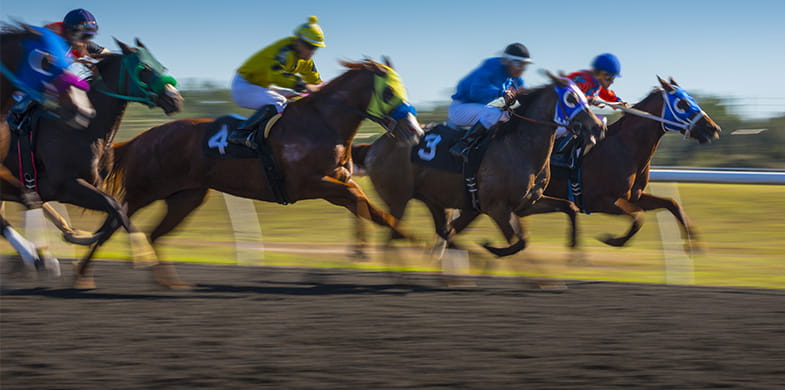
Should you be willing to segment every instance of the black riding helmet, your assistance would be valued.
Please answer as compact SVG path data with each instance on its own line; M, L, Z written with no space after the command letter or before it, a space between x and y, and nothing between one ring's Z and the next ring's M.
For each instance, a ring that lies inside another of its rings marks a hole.
M528 49L524 45L520 43L514 43L507 46L504 51L504 57L510 60L522 61L524 63L532 63Z

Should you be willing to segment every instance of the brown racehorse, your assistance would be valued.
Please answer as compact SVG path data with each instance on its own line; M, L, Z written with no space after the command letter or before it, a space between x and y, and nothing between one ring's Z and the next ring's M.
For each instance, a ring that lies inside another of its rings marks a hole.
M703 144L719 138L720 127L704 112L690 96L673 81L669 82L658 78L662 88L653 91L633 108L648 113L663 113L663 117L670 120L670 126L648 118L627 114L609 126L605 139L596 145L584 156L582 164L582 187L584 199L583 208L588 212L597 212L627 216L632 219L632 225L626 234L616 237L608 234L600 238L602 242L614 246L624 246L641 227L644 211L664 208L671 212L680 224L688 244L693 245L697 242L696 232L680 205L672 199L659 197L644 191L649 181L650 162L662 136L668 131L677 131ZM553 178L545 191L546 195L564 199L568 197L568 187L565 179ZM458 231L464 229L470 221L455 221L454 228ZM572 236L576 237L576 219L571 215Z
M446 217L447 209L461 209L461 218L473 218L482 213L489 215L499 227L510 246L505 248L495 248L485 244L486 249L498 256L509 256L525 248L526 242L522 228L517 218L510 218L511 213L533 209L560 211L575 206L569 201L542 196L550 178L549 159L558 124L553 121L555 114L564 102L569 102L574 111L571 117L558 117L562 123L569 123L568 127L573 131L580 131L584 137L599 136L604 126L589 109L584 96L571 81L550 75L553 84L518 95L519 108L513 110L510 121L499 125L482 160L477 177L480 208L467 207L464 180L462 174L443 171L413 163L410 158L412 146L403 145L387 135L380 137L369 147L358 145L358 152L365 156L358 164L366 169L377 192L389 207L391 214L396 218L402 218L409 200L414 198L424 202L432 214L437 234L453 246L453 235ZM358 221L358 236L363 234Z
M21 191L22 185L19 179L4 163L10 147L11 137L9 126L6 117L16 101L12 97L19 85L14 83L12 79L18 77L22 64L28 64L30 73L51 76L56 71L63 72L62 61L52 60L50 50L58 51L65 46L49 41L52 37L44 37L44 33L54 34L44 30L38 29L19 23L18 25L4 24L0 33L0 61L2 68L0 76L0 190L6 186ZM45 91L23 91L29 93L42 93L35 100L48 102L47 106L50 113L61 118L72 126L74 131L85 127L94 114L94 110L83 91L72 86L58 90L45 88ZM0 232L18 251L27 264L40 264L36 246L17 234L0 214ZM23 201L28 208L38 208L41 201L34 192L28 192ZM58 84L56 80L48 85ZM23 48L25 45L34 47ZM53 36L57 40L61 39Z
M164 73L164 69L137 39L138 48L132 48L118 41L122 54L107 54L95 65L94 78L90 80L91 88L88 97L96 110L96 115L86 129L75 130L58 118L42 118L36 130L36 169L38 174L37 191L43 201L59 201L94 210L104 211L130 233L139 231L131 224L122 206L113 198L97 188L101 180L102 161L109 161L106 155L112 148L107 146L115 134L129 101L138 101L148 105L161 107L168 114L180 111L183 99L172 84L174 80ZM22 201L22 193L18 187L3 185L1 194L3 200ZM18 175L17 152L13 147L5 161L14 175ZM110 238L106 231L92 239L93 245L90 256L97 246Z
M369 60L342 64L350 70L327 84L318 92L289 104L272 129L267 141L277 166L285 179L285 190L290 201L320 198L345 207L353 213L393 230L397 235L406 236L397 228L398 220L371 204L361 189L352 179L351 144L362 120L372 114L371 107L380 101L396 102L396 108L402 106L405 98L398 76L392 68ZM277 199L264 180L265 172L258 158L222 159L206 155L204 151L205 134L214 119L183 119L152 128L129 141L115 145L114 167L106 183L117 193L123 194L130 215L157 200L164 200L167 206L166 214L149 236L152 242L171 231L203 202L210 188L242 197L271 202ZM414 142L423 132L411 111L387 129L406 142ZM179 282L170 263L155 268L154 279L164 285L176 286ZM114 225L109 222L101 229L113 229ZM81 267L84 277L89 261ZM390 114L388 110L379 114L386 116Z

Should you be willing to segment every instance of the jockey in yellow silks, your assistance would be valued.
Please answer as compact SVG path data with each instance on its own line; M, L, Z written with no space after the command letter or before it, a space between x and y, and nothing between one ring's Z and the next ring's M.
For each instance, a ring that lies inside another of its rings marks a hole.
M250 57L238 68L231 85L232 99L241 107L258 110L254 117L254 123L262 122L274 115L283 111L287 103L287 99L306 92L311 93L318 91L322 82L312 58L318 48L325 46L324 33L317 23L319 18L312 16L294 31L294 35L280 40L262 49ZM249 139L253 129L241 128L229 134L228 142L242 144L253 147Z

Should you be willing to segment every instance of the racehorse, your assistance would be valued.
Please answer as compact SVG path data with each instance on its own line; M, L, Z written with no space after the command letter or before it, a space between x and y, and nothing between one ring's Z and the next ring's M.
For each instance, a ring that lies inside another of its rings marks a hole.
M520 221L509 216L514 212L523 212L530 209L557 210L574 207L570 201L541 196L550 179L549 160L557 126L565 125L573 132L579 132L587 139L600 136L604 126L589 109L585 96L571 81L548 74L553 84L518 94L519 107L511 111L512 116L509 122L499 124L488 145L477 174L479 207L467 206L464 177L460 174L414 164L411 159L412 147L400 143L385 134L368 146L357 145L357 152L365 157L357 164L366 169L377 192L388 206L391 214L396 218L402 218L409 200L414 198L423 201L431 213L437 234L453 247L453 233L447 220L447 209L461 209L461 218L475 217L482 213L489 215L499 227L510 246L505 248L495 248L486 243L483 247L497 256L509 256L525 248L526 244ZM357 228L358 237L363 235L362 227L358 221Z
M3 24L0 34L0 113L0 162L4 161L9 151L11 139L10 129L6 117L16 101L12 97L17 92L25 94L27 99L42 104L50 114L59 117L76 129L86 127L95 112L83 89L87 85L79 80L66 69L72 62L67 56L68 48L64 40L54 33L46 29L19 23L15 25ZM41 265L39 256L33 245L17 233L0 214L0 232L19 252L26 264L33 266ZM4 164L0 163L0 187L12 187L22 190L22 183ZM37 207L40 202L35 193L28 193L24 200L27 207Z
M288 104L280 119L272 127L266 142L272 152L272 158L285 181L284 188L289 201L322 198L331 203L345 207L354 214L389 228L398 235L407 236L397 228L398 220L371 204L361 189L352 179L351 143L365 117L383 123L386 129L404 142L413 143L422 133L413 111L405 100L405 92L396 72L391 67L369 60L359 62L341 62L349 70L325 85L320 91ZM121 194L130 215L157 200L164 200L167 206L166 214L150 234L151 243L170 232L204 201L210 188L242 197L271 202L278 198L265 180L266 172L258 156L229 159L208 155L205 151L207 145L227 147L217 141L206 141L208 130L221 123L222 118L215 119L182 119L158 126L114 147L114 164L106 184L113 194ZM180 283L169 263L158 263L163 267L154 267L154 281L174 288ZM101 229L117 228L110 220ZM402 113L396 121L391 121L392 112ZM89 266L89 259L80 268L83 273Z
M583 202L578 204L585 212L592 213L596 212L628 216L633 222L627 233L617 237L607 233L599 240L611 246L624 246L642 226L644 211L666 208L676 218L691 249L699 240L692 224L679 204L672 199L659 197L644 191L649 181L650 162L662 136L669 131L682 133L686 139L691 138L703 144L719 138L720 128L698 105L693 98L677 85L673 78L668 82L658 77L662 89L655 89L631 110L620 108L631 113L624 115L609 127L604 140L596 145L582 158L581 175ZM569 197L568 179L553 177L544 194L564 199ZM571 215L573 246L577 245L576 239L577 231L575 216ZM456 221L453 225L457 232L463 230L471 220ZM662 113L659 117L647 113ZM569 210L562 210L570 214L576 212Z
M72 204L88 209L103 211L109 214L109 218L115 220L129 232L138 234L132 240L132 245L150 245L136 240L145 236L131 224L124 210L116 200L96 187L100 185L102 174L111 159L111 141L119 127L121 119L129 102L138 101L151 107L158 106L168 115L181 110L183 98L174 87L175 80L165 73L165 68L153 57L142 43L137 40L138 48L132 48L116 40L123 54L105 54L94 67L88 97L96 109L96 115L86 129L74 130L58 118L42 117L35 132L35 159L37 178L37 193L43 201L58 201ZM0 195L2 200L21 202L23 195L21 188L3 185ZM103 232L93 237L86 238L87 242L68 240L73 243L93 245L90 252L90 257L97 247L108 239L112 232ZM20 169L16 163L18 158L16 148L12 148L5 161L14 175L18 175ZM82 284L77 279L77 287L90 287Z

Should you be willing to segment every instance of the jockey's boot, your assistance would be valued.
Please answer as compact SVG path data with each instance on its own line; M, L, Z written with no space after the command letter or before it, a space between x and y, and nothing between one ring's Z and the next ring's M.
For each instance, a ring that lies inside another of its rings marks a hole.
M459 141L452 146L449 151L453 156L462 158L463 160L467 160L469 151L472 145L487 132L487 129L483 126L481 122L478 122L468 130L466 132Z
M10 109L6 119L11 129L18 131L22 130L23 124L28 114L32 109L34 107L35 101L28 98L24 98L19 101Z
M265 105L259 109L236 129L231 132L227 138L226 142L245 146L253 150L257 150L257 145L255 141L257 129L261 124L265 123L277 113L277 109L275 105Z
M558 166L572 168L573 166L573 152L578 143L576 137L569 135L556 140L554 149L551 158L551 164Z

